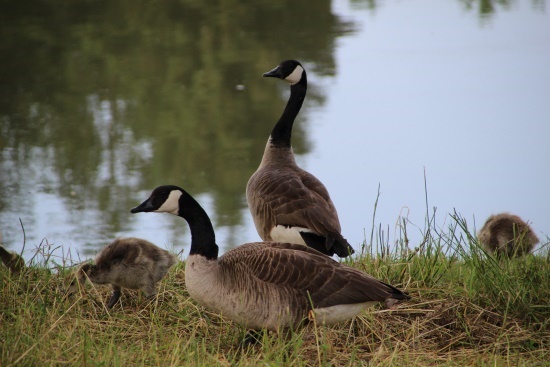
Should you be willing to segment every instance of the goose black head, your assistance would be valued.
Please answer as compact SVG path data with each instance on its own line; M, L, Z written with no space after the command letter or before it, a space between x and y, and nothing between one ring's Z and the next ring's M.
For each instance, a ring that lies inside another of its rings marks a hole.
M139 205L131 209L131 213L148 212L165 212L177 215L179 214L179 200L183 193L182 189L173 185L163 185L165 186L160 186L154 189L148 199Z
M273 77L281 79L288 81L292 85L300 82L305 74L305 70L299 62L295 60L287 60L280 63L277 67L270 71L263 74L264 77Z

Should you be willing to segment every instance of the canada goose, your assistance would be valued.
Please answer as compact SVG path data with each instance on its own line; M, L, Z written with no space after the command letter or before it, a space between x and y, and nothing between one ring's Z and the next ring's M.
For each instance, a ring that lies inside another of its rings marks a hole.
M246 189L247 200L257 232L263 241L290 242L309 246L329 256L336 255L343 257L353 254L354 250L342 234L337 212L326 188L316 177L299 167L296 163L291 145L292 126L306 96L307 84L306 72L301 64L294 60L287 60L262 76L280 78L290 83L290 96L283 113L271 132L259 167L249 180Z
M76 273L76 279L82 286L88 278L93 284L112 284L113 292L107 306L111 309L121 296L121 288L140 289L144 292L147 298L153 297L156 293L156 283L162 279L172 265L177 262L177 257L167 251L156 246L150 242L139 238L121 238L115 240L103 249L97 256L94 264L87 263L80 266ZM69 294L74 293L78 286L74 280L68 290Z
M130 211L134 213L145 212L165 212L182 217L188 222L191 234L191 246L185 269L185 282L190 296L198 303L236 322L253 329L265 328L277 331L281 328L296 327L313 316L322 323L333 324L353 317L369 306L379 302L385 302L390 306L399 300L410 299L403 292L366 274L342 264L309 247L298 244L271 242L247 243L229 251L218 258L218 249L212 224L207 214L191 195L177 186L168 185L155 188L148 199Z
M517 256L521 256L530 253L539 240L529 225L518 216L507 213L501 213L496 215L491 215L487 220L479 232L478 237L480 241L488 252L510 257Z
M0 245L0 259L9 270L15 274L19 273L21 271L25 268L25 262L23 258L19 255L13 252L8 251L4 247Z

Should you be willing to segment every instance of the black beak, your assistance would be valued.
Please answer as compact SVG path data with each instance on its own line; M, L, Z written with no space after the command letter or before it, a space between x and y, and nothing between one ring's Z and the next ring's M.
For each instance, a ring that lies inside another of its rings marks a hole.
M155 209L151 203L150 199L147 199L141 204L131 209L131 213L148 212L154 211Z
M282 79L284 78L282 72L282 70L280 66L277 66L277 67L270 71L263 74L264 77L274 77Z

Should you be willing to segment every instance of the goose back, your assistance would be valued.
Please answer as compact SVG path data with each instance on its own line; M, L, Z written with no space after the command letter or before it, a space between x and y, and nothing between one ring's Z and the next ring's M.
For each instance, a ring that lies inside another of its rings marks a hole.
M260 168L252 177L247 188L247 197L257 231L264 241L278 241L281 236L273 236L272 231L277 230L277 226L289 226L302 228L306 232L312 232L327 236L337 236L341 230L337 212L325 186L311 174L297 166L273 167L266 166L266 168Z
M137 238L121 238L114 241L104 248L96 257L94 270L87 275L91 281L97 284L117 284L124 288L134 289L138 289L144 286L147 282L151 281L155 283L162 279L172 265L176 263L177 259L174 255L165 250L160 248L148 241Z

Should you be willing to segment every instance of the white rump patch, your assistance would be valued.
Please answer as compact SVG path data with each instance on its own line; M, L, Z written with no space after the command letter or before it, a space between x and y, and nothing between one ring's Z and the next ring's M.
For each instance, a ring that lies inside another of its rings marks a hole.
M294 84L298 83L301 80L303 71L304 69L299 65L297 65L293 72L288 76L285 78L289 83Z
M329 325L339 323L352 318L356 316L360 313L365 309L373 306L380 302L372 301L370 302L359 303L355 304L339 305L323 308L318 308L314 310L315 319L319 323Z
M176 215L178 215L179 207L179 199L183 193L179 190L172 190L169 195L168 197L162 205L156 210L154 211L159 212L165 212L170 213Z
M272 240L276 242L290 243L306 245L306 244L299 232L307 232L312 233L311 229L300 227L290 227L281 225L277 225L271 230L270 235Z

